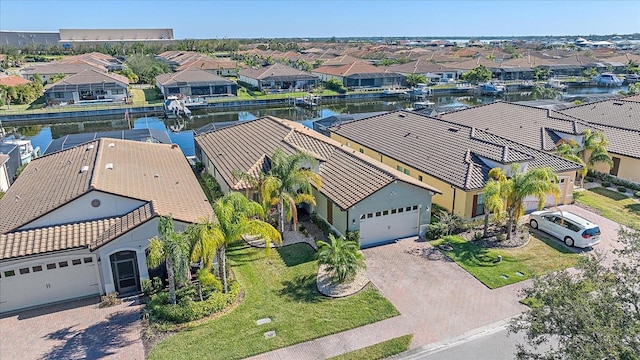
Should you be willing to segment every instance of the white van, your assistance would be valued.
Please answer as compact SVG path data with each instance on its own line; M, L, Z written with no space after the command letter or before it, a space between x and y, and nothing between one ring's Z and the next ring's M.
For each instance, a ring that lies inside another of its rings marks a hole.
M575 214L564 211L537 211L530 214L530 227L542 230L564 241L567 246L575 246L581 248L591 247L599 243L601 234L599 226Z

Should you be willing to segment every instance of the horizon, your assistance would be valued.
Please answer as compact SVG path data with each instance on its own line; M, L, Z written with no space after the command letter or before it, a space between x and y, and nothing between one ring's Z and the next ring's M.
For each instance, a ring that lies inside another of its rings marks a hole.
M640 2L615 0L604 3L597 1L371 1L354 0L348 1L223 1L209 2L192 0L177 2L163 0L154 2L113 0L106 6L76 0L58 1L26 0L1 0L0 5L0 23L3 31L56 32L60 29L146 29L169 28L174 30L174 39L244 39L281 38L285 39L364 38L434 38L575 37L631 35L640 33ZM27 14L35 9L47 17L17 16ZM531 14L537 14L545 21L536 20ZM616 20L602 22L603 18Z

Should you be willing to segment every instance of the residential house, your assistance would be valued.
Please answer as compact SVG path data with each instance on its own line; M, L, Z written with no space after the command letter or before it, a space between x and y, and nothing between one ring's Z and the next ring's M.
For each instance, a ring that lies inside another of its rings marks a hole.
M616 176L620 178L640 183L640 102L634 101L632 97L623 99L610 100L573 107L561 110L561 113L586 121L596 129L600 130L606 135L608 142L607 149L611 156L614 164L612 168L605 164L597 164L596 170Z
M15 75L9 75L7 76L0 76L0 85L10 87L21 85L29 84L31 81L25 79Z
M339 66L322 66L311 71L324 82L335 78L342 82L344 86L350 89L369 88L376 88L397 86L402 84L405 77L389 70L380 68L363 62L358 61L353 63Z
M207 172L216 178L223 192L253 190L245 181L232 176L235 169L257 176L259 172L268 172L270 168L270 156L279 148L287 154L291 154L302 151L312 156L318 162L310 169L319 174L322 182L321 186L313 189L316 205L306 204L301 205L309 212L315 212L329 223L334 231L345 236L348 231L360 231L360 247L367 247L423 233L430 221L431 197L440 190L365 156L298 123L273 117L265 117L231 126L195 136L196 155L201 161Z
M87 53L69 57L64 59L60 61L61 63L70 64L86 63L101 68L103 68L109 71L119 71L123 69L123 63L115 57L101 53L97 52L90 52L92 53Z
M353 149L436 188L441 189L441 193L433 196L433 202L464 218L472 218L484 214L484 198L482 191L489 178L488 171L497 166L508 172L511 170L511 164L518 163L523 171L530 168L549 166L559 175L561 192L559 203L564 204L571 202L575 173L579 165L564 159L490 133L482 127L465 126L453 122L421 115L410 111L401 110L338 125L331 129L331 138ZM525 205L528 211L537 208L538 202L536 198L525 198ZM546 205L555 205L555 197L548 195Z
M39 75L44 84L48 84L51 77L61 74L68 76L77 74L86 70L90 70L98 72L106 73L107 69L101 66L96 65L84 62L72 63L65 63L58 62L26 68L20 71L20 76L27 80L34 81L37 75Z
M296 69L276 62L275 64L256 69L252 68L244 69L240 71L238 80L249 85L254 88L261 90L267 90L271 89L278 90L307 90L317 86L318 77L308 72Z
M380 67L407 77L406 76L410 74L419 74L424 75L427 79L431 79L435 82L447 82L456 80L458 77L458 72L444 66L422 58L405 64L398 64L386 67Z
M29 163L0 201L0 312L4 313L30 307L77 298L117 292L122 296L141 291L141 280L149 277L146 261L146 251L151 238L158 235L158 220L160 216L172 216L177 230L183 229L189 224L214 215L212 208L178 145L157 144L113 139L100 139L35 159Z
M16 144L4 142L0 141L0 155L8 156L8 160L5 161L3 166L4 166L7 173L8 181L7 187L12 185L15 179L18 170L22 164L21 151L20 146Z
M9 174L8 166L7 165L10 159L9 155L0 153L0 192L6 192L9 187L12 179Z
M238 62L230 59L220 59L207 57L203 56L203 57L186 62L177 67L175 71L181 71L187 69L198 69L203 70L215 75L224 76L237 76L238 68L239 67Z
M237 96L237 84L234 82L222 77L200 69L194 68L187 68L175 73L163 74L156 76L156 85L165 98L172 95L180 95L186 97L204 97Z
M86 69L82 71L59 80L53 84L46 87L45 92L45 98L48 104L66 102L71 102L75 104L109 102L126 102L129 96L128 89L129 81L127 77L113 73L102 72L92 69Z

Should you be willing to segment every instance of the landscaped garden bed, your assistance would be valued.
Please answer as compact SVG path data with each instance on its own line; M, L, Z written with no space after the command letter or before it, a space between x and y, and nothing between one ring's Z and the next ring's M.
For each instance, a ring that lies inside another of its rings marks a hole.
M574 266L579 256L558 242L542 235L538 237L531 235L526 245L517 247L499 247L497 243L485 240L467 240L458 235L450 235L438 240L430 241L433 246L437 247L449 258L454 261L488 287L492 289L511 284L542 274ZM445 243L451 247L450 251L444 250L439 246Z

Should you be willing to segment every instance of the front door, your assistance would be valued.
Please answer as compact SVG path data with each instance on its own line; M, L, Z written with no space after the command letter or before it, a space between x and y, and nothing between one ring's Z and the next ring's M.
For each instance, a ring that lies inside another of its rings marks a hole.
M610 170L610 175L617 176L618 174L620 163L620 158L616 157L612 157L613 165L613 166Z
M122 251L115 254L111 255L111 264L115 288L119 295L123 295L138 292L139 290L139 280L137 260L136 252L132 251Z

